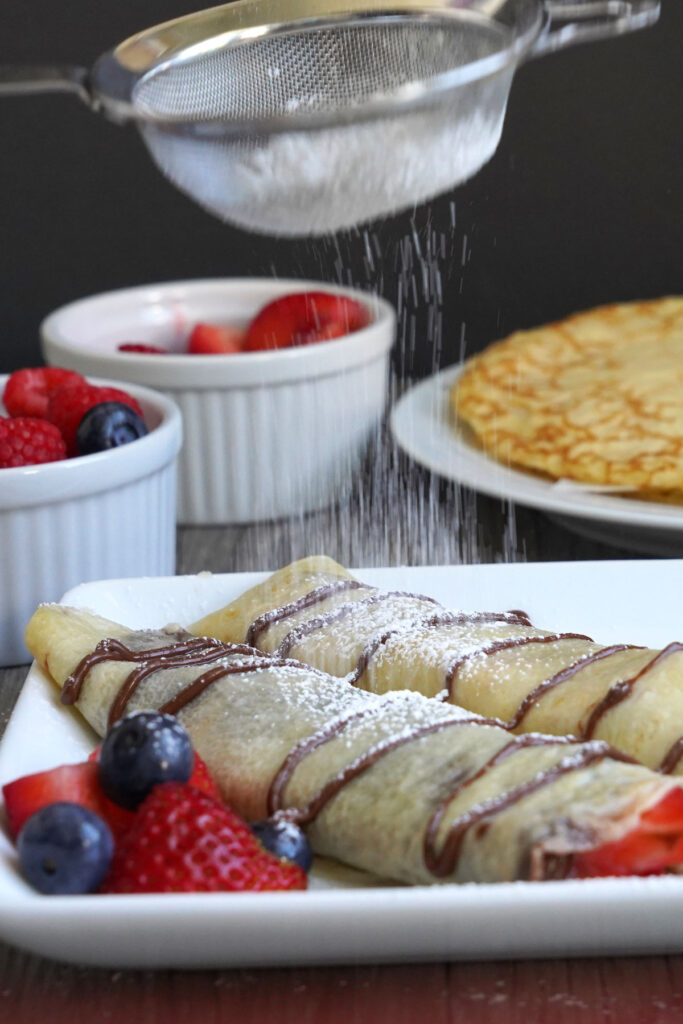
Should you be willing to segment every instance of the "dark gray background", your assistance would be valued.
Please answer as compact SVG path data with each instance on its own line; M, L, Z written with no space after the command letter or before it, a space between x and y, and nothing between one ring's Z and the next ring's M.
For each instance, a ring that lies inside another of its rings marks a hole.
M662 17L657 27L612 41L577 47L520 68L513 86L502 144L492 162L471 182L426 208L373 225L374 258L369 268L363 233L348 233L335 240L275 240L247 234L215 221L169 185L153 166L133 129L112 126L66 96L6 99L0 103L0 225L0 371L40 362L37 328L44 314L67 300L112 288L151 281L218 275L311 276L332 281L349 277L397 301L398 282L414 227L421 247L443 236L446 251L436 262L442 277L443 297L400 301L402 333L414 336L414 345L398 344L397 364L414 376L459 358L463 323L468 353L507 331L544 322L602 302L659 296L680 291L683 218L681 179L683 88L683 2L664 0ZM134 3L109 0L2 0L0 62L91 62L102 52L138 29L202 6L182 0L146 0ZM437 312L442 328L435 351L433 317ZM451 201L456 203L456 228L451 223Z

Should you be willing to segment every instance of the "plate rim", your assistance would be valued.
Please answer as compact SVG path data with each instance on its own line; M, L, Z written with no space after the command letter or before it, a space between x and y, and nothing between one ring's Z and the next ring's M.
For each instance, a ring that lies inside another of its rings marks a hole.
M416 462L442 477L493 497L511 501L557 515L683 533L683 508L635 499L624 499L615 495L585 491L564 494L557 489L557 483L504 465L471 445L448 421L446 413L448 391L465 369L462 363L445 368L413 385L397 400L390 414L390 427L393 438L401 449ZM436 450L437 445L443 447L453 461L463 452L480 473L471 473L455 470Z

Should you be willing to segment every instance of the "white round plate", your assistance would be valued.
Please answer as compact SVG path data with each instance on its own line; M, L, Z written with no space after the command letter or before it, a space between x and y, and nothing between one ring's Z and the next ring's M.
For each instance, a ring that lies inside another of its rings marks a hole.
M683 555L683 507L631 499L610 492L606 489L594 489L569 481L552 481L499 464L471 445L449 420L448 393L462 371L461 365L447 369L418 384L403 395L392 411L391 427L394 438L402 449L417 462L443 477L486 494L542 510L580 534L621 547L666 556Z

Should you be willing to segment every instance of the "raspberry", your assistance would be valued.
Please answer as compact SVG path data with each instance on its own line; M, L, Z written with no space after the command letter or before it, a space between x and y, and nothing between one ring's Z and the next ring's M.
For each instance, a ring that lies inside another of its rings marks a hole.
M121 352L128 353L153 354L167 354L166 350L156 346L140 343L125 343L118 345L117 350Z
M110 871L100 891L108 893L196 892L223 891L257 891L307 888L306 875L297 865L281 860L265 851L244 821L222 804L187 784L168 782L156 786L137 811L133 823L117 845Z
M53 462L66 458L66 445L58 428L42 419L26 417L0 418L0 468L18 467Z
M48 404L47 419L59 428L66 444L68 456L77 455L76 432L83 417L93 406L110 401L121 402L131 408L142 417L143 413L137 401L125 392L111 387L101 387L87 384L68 386L59 388L50 395Z
M56 389L62 386L85 384L85 378L75 371L54 367L25 368L15 372L8 378L3 395L3 403L8 414L14 417L24 416L46 418L49 396Z

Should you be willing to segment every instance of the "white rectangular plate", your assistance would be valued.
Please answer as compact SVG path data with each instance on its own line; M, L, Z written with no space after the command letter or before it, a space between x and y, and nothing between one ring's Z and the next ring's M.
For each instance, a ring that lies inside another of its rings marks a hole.
M127 897L44 897L30 890L18 874L14 850L6 835L0 832L0 937L31 951L72 962L113 967L213 967L528 957L636 954L683 951L683 878L618 879L469 886L398 887L328 863L317 864L310 890L304 893L167 895ZM619 641L659 646L681 638L680 603L683 561L628 561L616 562L376 569L358 570L358 577L372 584L427 593L453 608L498 610L522 607L541 628L586 632L604 643ZM234 598L266 575L249 574L96 582L73 589L63 600L137 628L190 622ZM75 713L59 705L54 688L33 665L0 747L0 785L25 773L84 759L97 740Z

